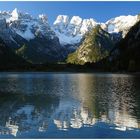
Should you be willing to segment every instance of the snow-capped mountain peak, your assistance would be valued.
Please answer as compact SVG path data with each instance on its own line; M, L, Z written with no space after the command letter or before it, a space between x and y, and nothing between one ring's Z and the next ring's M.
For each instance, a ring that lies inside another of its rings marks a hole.
M92 18L88 19L82 19L82 18L78 16L73 16L70 20L69 16L63 15L59 15L53 25L53 29L56 34L59 38L60 42L62 45L71 44L75 44L80 42L80 41L86 33L98 25L100 25L103 29L112 34L113 33L118 34L118 33L122 35L122 37L126 37L125 36L131 27L139 20L137 15L135 16L130 15L126 16L121 16L114 18L111 19L104 23L100 23L96 21Z
M90 18L91 19L84 19L82 23L81 29L80 30L81 34L84 34L89 31L98 24L94 19Z
M61 24L62 23L66 25L68 22L69 24L69 16L65 15L58 15L54 23L53 22L54 25Z
M109 20L105 23L107 25L107 29L109 33L117 33L122 32L122 36L124 37L126 35L130 28L131 27L138 21L138 17L137 15L133 16L131 15L127 15L129 16L121 16L114 18L113 18Z
M59 15L56 19L54 23L53 24L53 29L56 34L59 38L59 40L62 45L71 44L75 44L79 43L85 33L92 29L92 28L98 24L95 20L91 18L92 19L82 19L82 18L78 16L73 16L70 20L69 16L65 15Z
M19 14L17 8L16 8L12 11L10 20L13 21L18 20L19 16Z
M82 20L83 19L78 16L73 16L70 21L70 25L71 24L78 26L81 26Z
M48 20L47 15L43 14L41 14L40 16L39 14L39 19L40 19L44 22L48 22Z
M8 12L6 11L0 12L0 19L5 19L7 25L18 34L24 38L24 39L29 40L33 39L37 36L46 36L46 35L52 38L56 35L58 37L61 44L62 45L68 45L66 44L74 45L78 43L80 43L81 40L87 32L91 30L98 25L100 25L103 29L112 34L113 33L118 33L122 34L122 37L124 37L132 26L136 23L139 19L137 15L135 16L127 15L129 16L121 16L114 18L111 19L104 23L100 23L95 20L92 18L87 19L83 19L79 16L75 16L71 17L67 15L58 15L56 19L53 24L52 29L48 23L48 19L46 15L42 14L37 18L32 17L30 14L26 13L19 12L19 11L16 7L12 12ZM1 20L2 23L5 20Z
M29 41L37 37L43 37L43 35L46 39L46 36L50 38L56 37L54 32L52 31L50 25L49 27L47 16L43 14L38 16L40 17L39 18L35 18L31 16L31 15L27 13L23 13L18 11L16 7L12 12L1 12L0 14L0 18L5 19L10 29L25 39Z

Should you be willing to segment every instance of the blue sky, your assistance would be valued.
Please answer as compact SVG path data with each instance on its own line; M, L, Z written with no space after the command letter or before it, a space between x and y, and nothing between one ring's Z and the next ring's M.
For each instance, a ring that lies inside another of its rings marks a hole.
M10 2L6 1L8 2L0 2L0 11L7 10L11 11L12 10L15 8L17 8L21 11L30 13L31 15L36 16L43 13L43 14L47 14L48 18L50 23L54 23L53 22L57 16L57 15L62 14L71 16L76 15L77 15L83 18L93 18L97 20L99 22L104 22L111 18L121 15L130 15L128 14L135 15L139 13L140 13L140 2Z

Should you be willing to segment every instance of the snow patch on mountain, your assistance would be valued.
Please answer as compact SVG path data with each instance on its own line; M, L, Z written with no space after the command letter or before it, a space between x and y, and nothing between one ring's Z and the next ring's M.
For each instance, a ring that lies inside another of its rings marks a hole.
M25 31L16 30L15 28L16 33L23 37L25 39L29 41L30 40L35 38L35 36L31 31L31 25L33 24L28 24L28 25Z
M73 37L74 36L67 36L64 34L62 34L58 32L56 33L59 38L60 44L63 45L71 44L75 44L79 43L83 36L82 35L78 35Z

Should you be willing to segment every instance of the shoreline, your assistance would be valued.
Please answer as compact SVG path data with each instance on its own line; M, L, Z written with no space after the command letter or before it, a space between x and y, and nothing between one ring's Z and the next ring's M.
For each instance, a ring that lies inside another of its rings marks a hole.
M46 65L38 64L32 64L30 65L10 65L0 66L0 72L32 72L36 73L34 72L53 73L98 73L111 74L109 73L114 74L131 74L140 75L140 71L139 70L137 71L118 70L116 69L117 70L112 70L108 68L98 67L94 65L80 65L64 64L44 64Z
M19 73L38 73L42 74L46 73L44 74L48 73L52 74L50 73L55 74L53 73L58 74L116 74L121 75L119 74L124 75L124 74L129 75L136 75L140 76L140 72L113 72L109 71L111 72L101 71L0 71L0 73L11 73L12 74L17 73L21 74Z

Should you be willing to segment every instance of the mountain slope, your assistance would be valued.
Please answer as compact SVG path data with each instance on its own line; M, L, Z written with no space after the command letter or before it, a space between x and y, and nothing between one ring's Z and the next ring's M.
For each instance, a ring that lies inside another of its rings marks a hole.
M113 38L110 34L103 30L100 26L96 26L93 30L86 35L85 38L83 42L77 50L73 53L68 55L67 62L67 63L78 64L82 65L88 62L91 63L95 63L99 61L108 56L109 52L113 47L114 45Z
M18 56L13 52L13 50L6 46L6 45L0 37L0 67L12 66L12 65L16 66L17 64L17 66L22 65L26 65L27 63L25 60Z
M140 21L134 25L130 30L126 36L125 38L120 41L112 52L110 58L112 69L120 70L135 71L140 71ZM115 63L115 67L113 66Z
M34 18L30 15L26 13L21 13L16 9L12 11L14 12L1 12L0 15L0 25L4 27L0 29L0 37L3 39L7 46L14 48L16 50L17 50L24 45L28 46L27 47L28 53L23 54L28 60L29 61L33 63L45 63L48 61L58 61L62 59L63 58L63 54L61 52L61 46L59 42L59 40L55 34L51 29L51 28L48 23L47 18L45 15L39 15L39 18ZM33 55L34 53L34 57Z

